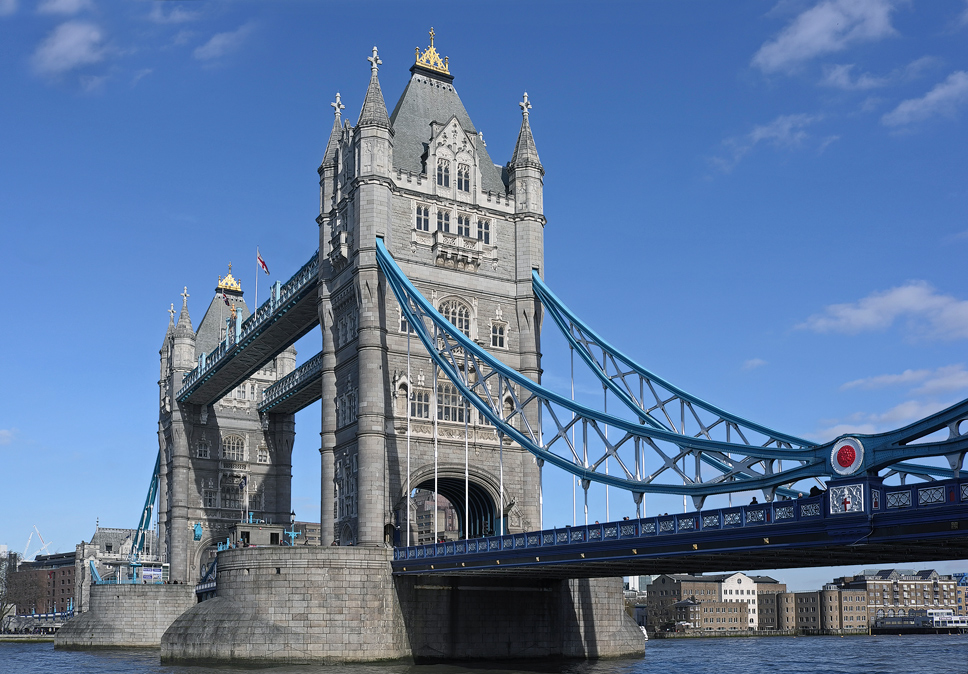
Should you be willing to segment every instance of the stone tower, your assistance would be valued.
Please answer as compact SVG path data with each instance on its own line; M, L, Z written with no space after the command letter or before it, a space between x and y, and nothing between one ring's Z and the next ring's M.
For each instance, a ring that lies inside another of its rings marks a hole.
M188 308L188 289L182 293L183 305L176 325L173 312L160 353L159 441L161 456L158 515L160 544L164 560L170 564L170 578L192 584L214 557L217 543L226 540L232 527L250 512L255 519L279 523L289 521L291 485L291 455L294 436L293 415L272 415L272 423L261 421L257 408L265 389L295 368L295 351L290 347L230 393L207 407L174 401L184 376L199 364L204 355L214 352L228 335L234 334L235 323L245 320L250 314L239 282L231 275L231 265L227 276L219 277L214 296L196 332L193 328ZM244 477L246 489L240 489Z
M408 489L435 489L455 505L464 534L478 536L493 532L531 530L540 527L540 481L538 465L530 454L505 439L502 451L496 431L472 408L467 412L455 388L436 372L418 339L410 337L408 366L408 327L395 300L381 280L376 259L376 240L379 236L410 279L455 326L507 364L538 382L540 378L540 312L531 288L531 270L543 273L543 173L529 123L530 104L525 93L521 131L509 163L503 167L493 164L483 137L471 120L456 91L448 60L437 55L432 30L430 47L417 53L410 80L390 116L377 78L381 62L375 47L370 58L370 79L356 126L342 119L340 94L333 103L335 118L320 168L320 287L319 310L323 347L321 460L322 464L321 536L324 544L376 546L407 543ZM468 480L465 486L465 436Z

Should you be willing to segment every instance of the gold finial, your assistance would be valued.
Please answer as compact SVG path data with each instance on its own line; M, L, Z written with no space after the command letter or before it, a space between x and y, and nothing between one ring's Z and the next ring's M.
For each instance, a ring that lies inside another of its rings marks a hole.
M435 49L434 42L435 32L432 27L429 33L430 39L430 46L421 54L418 46L416 49L416 64L431 70L449 75L449 57L441 58Z
M233 277L231 273L232 265L230 262L228 266L229 272L224 278L220 276L218 278L217 290L225 290L241 292L241 283Z
M234 302L230 304L230 308L231 314L232 319L236 319L237 315L236 307L234 303Z

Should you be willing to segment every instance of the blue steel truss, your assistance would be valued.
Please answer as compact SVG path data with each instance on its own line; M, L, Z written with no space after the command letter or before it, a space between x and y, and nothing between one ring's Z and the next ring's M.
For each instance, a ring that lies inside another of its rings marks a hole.
M850 437L818 445L758 425L697 399L641 368L635 371L644 389L645 381L660 385L675 396L671 401L656 394L657 406L638 404L628 385L605 373L611 390L640 414L637 423L588 408L540 386L498 360L451 324L420 294L395 263L382 241L377 239L378 262L404 314L439 369L496 429L536 456L540 466L547 462L579 477L584 483L595 482L629 490L637 497L645 492L692 495L698 509L706 495L762 489L770 500L777 489L803 479L869 474L914 458L945 456L956 478L968 449L968 436L960 433L960 424L968 418L968 400L894 432ZM694 418L697 432L682 432L687 411ZM678 403L681 424L676 428L667 406ZM926 437L947 427L949 437L935 442ZM599 346L605 343L586 330L582 338ZM606 474L604 469L610 457L620 474ZM612 373L631 372L626 358ZM705 422L696 409L714 418ZM686 462L694 463L695 471L686 471ZM703 463L714 468L702 471ZM734 432L742 441L733 441Z

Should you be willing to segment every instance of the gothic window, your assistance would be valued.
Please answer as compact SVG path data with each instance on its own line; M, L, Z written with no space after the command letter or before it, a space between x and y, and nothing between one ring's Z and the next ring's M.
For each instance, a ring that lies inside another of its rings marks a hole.
M490 224L489 220L483 219L478 219L477 238L485 244L490 244Z
M448 300L441 304L439 310L444 317L462 332L466 335L470 337L470 311L466 305L456 300Z
M438 210L437 215L437 230L442 232L449 233L450 231L450 213L442 210Z
M203 491L203 502L205 508L218 508L218 492L213 489L207 489Z
M465 164L458 164L457 177L457 187L459 191L470 192L470 167Z
M208 442L205 440L200 440L197 445L196 452L196 457L200 459L210 459L210 450Z
M491 327L491 346L495 348L507 348L506 332L507 328L506 324L498 322L492 322Z
M263 464L269 464L269 453L268 448L264 446L259 446L257 452L257 457L258 463Z
M429 206L418 205L416 208L416 212L415 229L422 231L429 231L430 213Z
M444 187L450 187L450 161L445 159L438 159L437 170L437 185Z
M238 436L228 436L222 439L222 458L227 460L236 461L245 461L245 448L243 438Z
M450 383L438 383L437 388L437 419L443 421L464 422L464 405L461 396L454 385Z
M459 214L457 218L457 235L470 238L471 234L471 218L467 215Z
M221 486L221 507L227 509L241 510L242 506L244 491L239 489L239 480L235 479L225 479Z
M430 419L430 411L431 395L430 390L424 389L416 389L410 403L410 415L412 418L425 419Z

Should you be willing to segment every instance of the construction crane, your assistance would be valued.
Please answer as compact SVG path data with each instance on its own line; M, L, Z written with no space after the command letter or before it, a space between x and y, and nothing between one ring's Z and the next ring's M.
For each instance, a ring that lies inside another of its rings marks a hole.
M24 549L21 559L25 561L27 560L29 547L35 531L42 545L38 549L34 556L37 554L46 554L48 549L51 544L50 542L45 542L36 525L34 525Z

